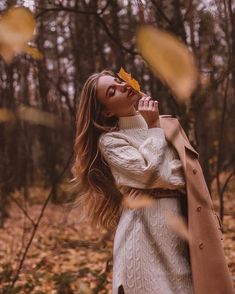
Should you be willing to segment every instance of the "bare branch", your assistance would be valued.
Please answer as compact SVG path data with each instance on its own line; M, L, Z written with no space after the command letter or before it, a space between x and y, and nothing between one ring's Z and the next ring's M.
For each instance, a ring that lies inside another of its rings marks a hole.
M35 225L35 223L28 213L24 208L18 201L19 200L15 199L13 195L9 194L10 197L16 204L21 210L23 213L29 220L33 225L34 227Z
M64 168L57 178L54 184L51 189L51 190L44 203L42 207L42 209L38 218L35 224L30 238L25 248L25 250L21 259L15 276L12 281L11 288L12 291L18 279L25 260L28 252L35 236L41 220L44 214L44 212L54 191L56 185L59 183L70 164L73 154L71 154Z
M102 10L99 14L98 12L84 11L73 8L66 7L62 6L58 7L48 8L40 12L36 15L36 18L42 17L45 13L52 12L56 12L63 11L77 13L77 14L94 15L102 26L107 35L109 36L111 40L112 40L122 49L128 53L133 54L131 55L136 55L139 53L136 51L134 51L129 48L128 48L121 43L117 38L115 38L109 29L107 25L101 16L104 10ZM105 10L107 8L106 6Z

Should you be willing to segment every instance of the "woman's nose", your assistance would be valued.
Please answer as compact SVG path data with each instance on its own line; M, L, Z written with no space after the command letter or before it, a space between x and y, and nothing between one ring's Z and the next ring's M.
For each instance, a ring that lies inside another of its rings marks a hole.
M127 91L129 86L128 85L128 84L124 82L123 84L119 85L121 93L122 92L126 92Z

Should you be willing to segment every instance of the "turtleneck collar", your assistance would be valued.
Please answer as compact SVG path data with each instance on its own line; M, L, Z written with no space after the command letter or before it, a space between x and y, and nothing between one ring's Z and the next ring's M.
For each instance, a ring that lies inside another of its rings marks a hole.
M141 114L137 111L137 114L132 116L128 116L120 117L119 118L118 124L120 129L132 129L139 128L148 129L148 126L145 120Z

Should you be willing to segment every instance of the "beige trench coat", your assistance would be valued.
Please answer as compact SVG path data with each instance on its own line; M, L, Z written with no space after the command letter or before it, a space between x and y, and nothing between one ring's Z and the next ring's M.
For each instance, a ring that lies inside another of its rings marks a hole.
M188 228L193 237L189 243L190 259L195 294L230 294L235 293L232 282L231 274L228 268L223 249L223 237L219 218L214 210L210 194L207 187L199 161L199 154L191 145L184 131L177 118L166 115L161 115L160 120L161 126L164 130L166 138L175 148L178 153L183 166L186 181L187 197L186 204L188 208L187 213Z

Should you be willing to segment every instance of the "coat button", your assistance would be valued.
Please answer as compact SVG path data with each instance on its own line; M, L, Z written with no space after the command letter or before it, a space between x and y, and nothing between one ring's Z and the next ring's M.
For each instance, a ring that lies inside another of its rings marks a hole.
M193 171L193 174L196 174L197 172L197 171L194 167L192 171Z
M204 246L203 243L199 243L199 248L202 249L203 249Z
M201 211L201 206L199 206L195 209L199 212Z

